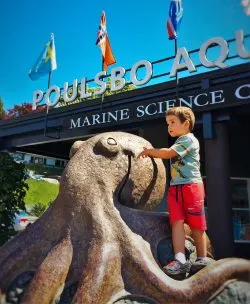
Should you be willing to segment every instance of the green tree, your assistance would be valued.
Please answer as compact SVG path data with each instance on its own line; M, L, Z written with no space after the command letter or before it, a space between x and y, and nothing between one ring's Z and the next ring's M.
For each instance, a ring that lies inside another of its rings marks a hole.
M0 213L0 245L7 241L9 238L15 234L13 227L13 221L15 214L18 210L25 210L25 206L24 199L28 187L25 181L25 168L24 164L20 163L16 163L8 153L2 152L0 154Z
M4 107L3 102L1 96L0 99L0 120L4 119L5 115Z

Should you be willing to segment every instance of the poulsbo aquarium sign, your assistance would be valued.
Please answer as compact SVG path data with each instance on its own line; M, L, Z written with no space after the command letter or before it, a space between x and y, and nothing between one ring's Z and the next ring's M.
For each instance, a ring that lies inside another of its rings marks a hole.
M227 41L221 37L215 37L208 40L202 44L199 50L199 61L204 67L211 68L219 68L223 69L229 66L224 62L227 60L229 53L229 47ZM141 60L134 64L130 72L130 81L136 86L141 86L149 82L153 75L152 63L147 60ZM191 73L197 71L197 69L189 55L189 53L185 47L182 47L177 50L169 76L171 78L175 77L178 71L187 70ZM33 94L32 110L36 110L38 104L41 103L45 98L45 102L48 107L53 107L57 105L61 96L60 88L55 85L49 87L45 93L41 90L36 90ZM82 99L91 97L93 93L91 92L87 92L86 84L87 78L83 77L79 84L77 78L73 81L72 90L69 95L68 88L69 90L69 82L64 83L62 99L66 102L73 102L78 96ZM115 91L123 89L126 83L125 77L126 71L124 67L116 67L111 69L110 82L110 90ZM244 44L244 35L243 30L238 30L235 37L236 43L236 48L238 56L243 59L250 58L250 52L246 51ZM107 82L103 81L107 71L101 71L96 74L94 80L95 84L98 86L98 90L95 91L95 95L103 95L107 89ZM207 58L207 50L211 47L217 45L220 49L219 55L215 60L211 61ZM140 79L137 78L137 72L140 67L145 67L145 75ZM77 89L80 84L80 96Z

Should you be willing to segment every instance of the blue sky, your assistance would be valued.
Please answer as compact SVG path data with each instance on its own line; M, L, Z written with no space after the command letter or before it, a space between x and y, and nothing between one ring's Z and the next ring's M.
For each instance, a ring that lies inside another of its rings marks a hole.
M64 0L45 0L41 1L31 0L0 0L0 35L1 39L0 74L0 95L3 100L5 109L11 108L15 104L20 104L24 102L31 102L33 93L36 89L47 90L47 76L35 81L29 80L28 71L32 66L48 41L52 32L54 33L58 68L52 74L51 85L57 85L61 88L66 80L71 84L74 78L79 80L84 76L89 79L94 78L95 74L101 70L101 55L99 47L95 45L96 37L102 10L106 11L107 28L113 51L118 63L112 67L121 66L129 69L133 64L142 59L153 61L173 55L173 42L168 40L166 29L166 21L168 17L169 0L149 0L103 1L99 0L93 1L76 0L72 1ZM184 46L189 50L197 48L208 39L218 35L227 39L234 38L236 30L243 29L246 35L250 33L250 16L246 16L241 5L241 0L211 0L207 1L195 0L183 0L184 16L182 22L178 43L180 47Z

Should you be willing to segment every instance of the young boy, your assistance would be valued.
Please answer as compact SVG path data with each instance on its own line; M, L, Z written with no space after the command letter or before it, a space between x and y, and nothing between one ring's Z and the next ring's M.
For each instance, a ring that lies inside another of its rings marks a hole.
M206 266L210 261L206 256L207 249L206 246L206 221L204 211L204 188L201 176L200 169L199 143L195 136L191 133L194 127L195 121L195 116L191 109L186 107L175 107L168 110L166 114L166 120L168 127L168 132L171 137L177 137L176 143L169 148L155 149L145 149L137 157L148 157L166 159L171 159L171 179L168 194L168 206L171 226L172 228L172 238L175 256L175 260L163 267L164 272L168 275L176 279L184 279L186 275L190 271L191 265L186 259L185 254L185 242L184 221L188 224L192 230L192 235L195 242L197 253L197 259L195 263L201 268Z

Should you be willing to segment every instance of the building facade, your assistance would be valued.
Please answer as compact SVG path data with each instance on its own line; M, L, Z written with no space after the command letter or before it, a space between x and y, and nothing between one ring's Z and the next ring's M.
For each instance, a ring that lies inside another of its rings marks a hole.
M48 116L44 113L36 113L17 118L10 121L0 121L0 150L21 151L27 153L68 160L70 148L75 140L84 140L96 134L109 131L124 131L139 135L151 142L154 147L168 147L174 142L168 135L165 120L165 113L168 108L181 105L190 107L194 110L196 117L196 123L194 133L199 139L201 147L201 169L206 188L206 208L208 223L208 233L215 249L216 258L232 256L250 257L250 165L249 161L250 149L249 137L250 131L250 62L225 69L217 70L180 79L177 93L175 81L166 82L111 96L69 106L50 110ZM167 211L167 205L164 200L158 210ZM168 174L168 162L165 162L167 172Z
M37 164L46 166L51 167L56 167L63 168L66 166L67 162L67 160L63 159L48 157L41 155L34 154L30 153L15 151L17 152L11 153L11 154L15 161L20 162L22 162L26 164Z

